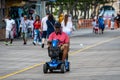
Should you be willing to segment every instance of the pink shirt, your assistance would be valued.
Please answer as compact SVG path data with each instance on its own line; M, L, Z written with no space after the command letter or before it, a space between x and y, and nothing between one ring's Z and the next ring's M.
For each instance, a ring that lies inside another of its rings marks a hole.
M69 43L69 37L66 33L62 32L60 33L62 34L57 34L54 32L52 33L51 33L48 39L50 41L54 40L52 39L57 39L61 42L58 44L62 45L61 44Z

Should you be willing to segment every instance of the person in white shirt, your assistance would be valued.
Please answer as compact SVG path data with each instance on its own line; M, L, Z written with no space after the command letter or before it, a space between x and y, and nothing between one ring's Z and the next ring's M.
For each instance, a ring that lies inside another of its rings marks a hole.
M111 21L111 30L115 30L114 29L115 18L114 14L112 14Z
M42 48L44 48L45 40L47 37L47 25L46 20L47 22L49 13L47 13L45 17L43 17L41 21L42 25L41 23L42 29Z
M73 28L73 25L71 20L68 20L72 18L68 18L70 17L66 14L64 18L64 19L61 24L62 28L62 31L66 33L70 36L72 32Z
M96 24L96 20L94 18L92 22L93 32L95 32Z
M32 16L30 16L29 19L29 23L28 30L29 28L28 32L29 30L29 36L33 38L33 33L34 29L33 31L34 27L33 25L34 21Z
M93 19L92 23L93 31L94 33L98 34L99 32L99 27L98 20Z
M29 20L28 20L26 15L24 15L24 19L25 20L21 21L21 30L24 43L22 44L26 45L27 43L27 36L29 23Z
M11 45L12 44L14 36L13 35L13 30L15 26L15 21L12 19L11 18L9 14L5 19L2 20L5 21L6 25L6 40L5 45L6 45L10 44L8 42L9 40Z

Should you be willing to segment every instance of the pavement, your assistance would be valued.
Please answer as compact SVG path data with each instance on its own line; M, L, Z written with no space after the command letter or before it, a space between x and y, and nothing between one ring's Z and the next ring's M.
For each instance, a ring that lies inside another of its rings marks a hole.
M92 28L81 28L81 29L73 31L72 35L70 36L73 37L74 36L87 34L92 33Z
M14 41L12 46L5 46L3 43L3 41L0 41L0 80L120 80L120 53L120 29L112 30L106 29L103 35L99 34L96 34L92 33L92 29L81 29L73 32L71 36L71 41L69 61L71 62L71 71L64 74L56 73L52 73L44 74L43 71L43 66L42 68L43 63L50 60L47 53L47 46L44 47L46 48L42 48L38 45L34 46L32 43L32 39L29 39L27 45L23 46L23 41L17 39Z

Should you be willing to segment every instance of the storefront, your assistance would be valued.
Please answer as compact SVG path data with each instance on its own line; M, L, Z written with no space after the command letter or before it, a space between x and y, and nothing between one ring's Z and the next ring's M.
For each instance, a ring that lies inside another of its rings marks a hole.
M17 9L25 5L27 3L25 1L21 0L0 0L0 40L3 40L5 37L5 23L2 21L6 15L7 16L9 14L10 14L12 18L16 19L20 17L19 16L18 12L21 12L16 10L19 10ZM21 15L21 14L20 13L20 15Z

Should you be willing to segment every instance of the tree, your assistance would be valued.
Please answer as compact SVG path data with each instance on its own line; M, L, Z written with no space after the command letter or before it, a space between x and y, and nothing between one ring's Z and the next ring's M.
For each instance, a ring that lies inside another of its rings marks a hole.
M91 17L95 17L93 16L100 14L97 12L97 8L101 7L99 6L101 5L105 5L107 3L111 3L112 2L113 4L114 0L55 0L57 1L50 3L52 2L48 2L50 5L55 6L51 8L56 8L56 7L60 9L57 11L57 13L58 15L64 11L65 9L68 14L69 14L69 13L73 15L71 16L78 16L79 14L79 12L81 12L80 15L84 14L83 18L86 18L84 19L89 18L90 13L89 13L91 9L92 12ZM76 14L73 14L74 13Z

